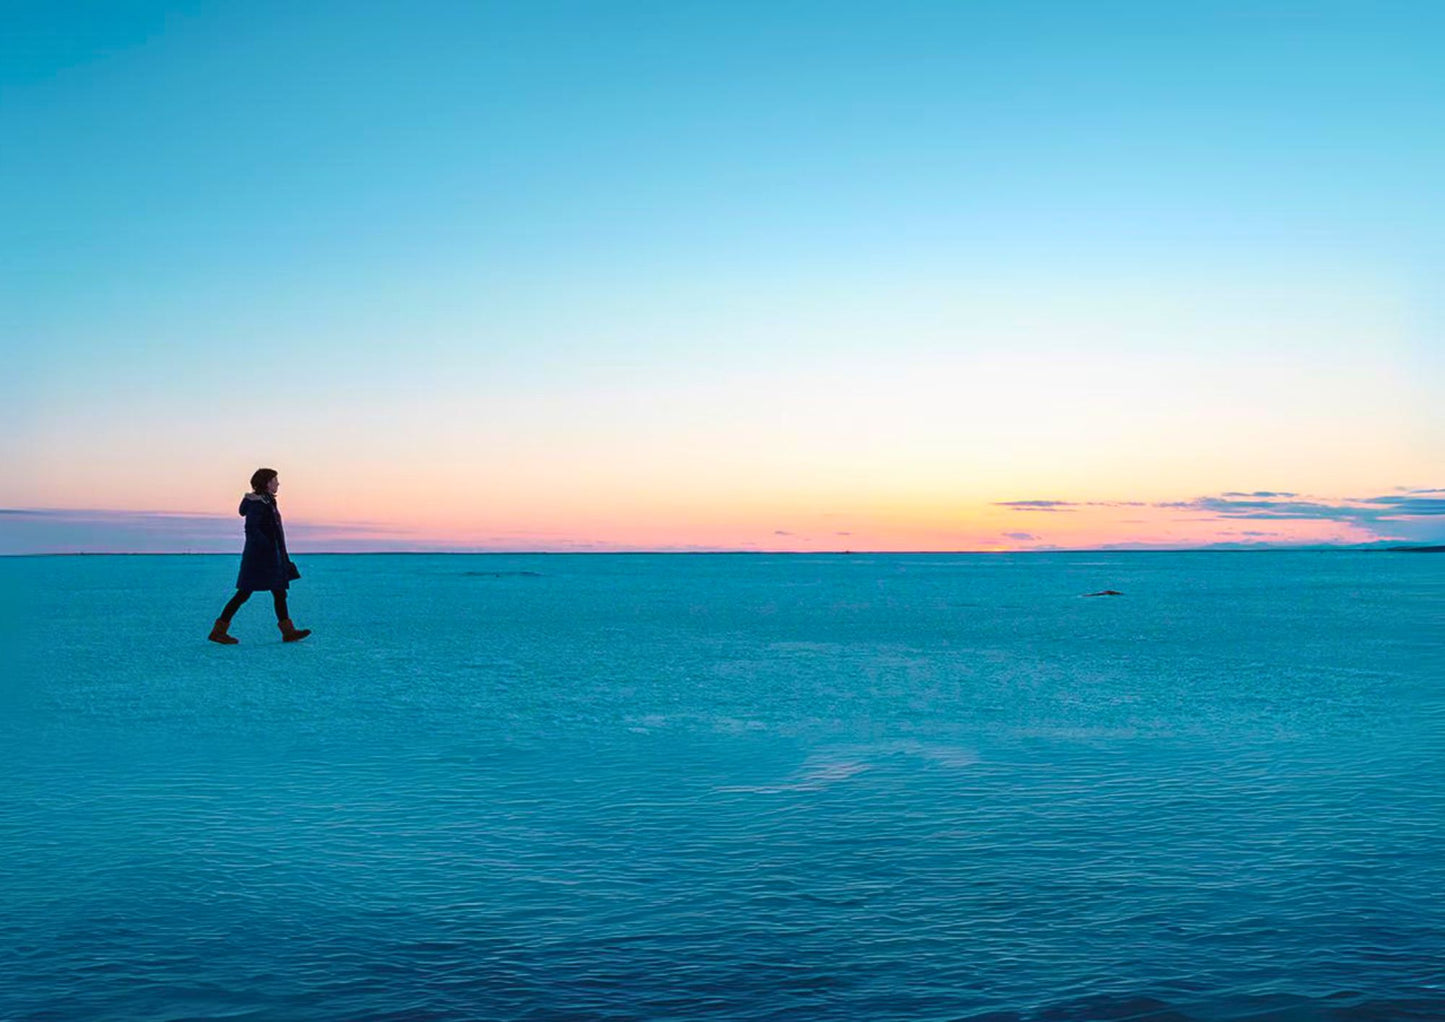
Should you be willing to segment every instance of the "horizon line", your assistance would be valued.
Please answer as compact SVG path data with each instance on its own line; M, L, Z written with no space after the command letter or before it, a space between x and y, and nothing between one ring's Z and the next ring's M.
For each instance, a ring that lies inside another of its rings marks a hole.
M1445 545L1384 543L1352 544L1286 544L1214 545L1167 547L1075 547L1015 549L1010 550L964 549L871 550L867 549L803 550L709 549L693 550L663 549L615 550L340 550L298 551L297 556L697 556L905 556L928 555L987 555L1121 553L1205 553L1324 552L1445 552ZM0 553L0 558L78 557L239 557L240 552L194 551L115 551L97 550Z

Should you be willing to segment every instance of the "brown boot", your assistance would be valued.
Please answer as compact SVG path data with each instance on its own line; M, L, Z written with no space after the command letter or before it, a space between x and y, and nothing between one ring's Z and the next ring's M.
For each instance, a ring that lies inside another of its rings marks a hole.
M286 618L278 621L278 626L281 631L284 642L293 642L303 639L311 634L311 629L296 629L290 619Z
M238 644L239 640L227 634L227 630L229 626L229 622L223 619L217 619L208 637L210 641L212 641L222 644Z

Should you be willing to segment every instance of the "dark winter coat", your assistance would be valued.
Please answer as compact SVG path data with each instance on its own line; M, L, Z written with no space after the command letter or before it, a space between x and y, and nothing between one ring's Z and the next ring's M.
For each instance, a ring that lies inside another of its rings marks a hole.
M237 590L272 590L289 588L289 580L300 577L287 553L283 527L279 510L272 496L248 492L241 500L238 513L245 518L245 543L236 585Z

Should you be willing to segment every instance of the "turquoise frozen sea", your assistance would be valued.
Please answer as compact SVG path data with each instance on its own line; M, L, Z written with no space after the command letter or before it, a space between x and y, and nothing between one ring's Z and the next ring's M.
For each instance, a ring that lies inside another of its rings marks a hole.
M236 571L233 556L1 558L8 667L0 687L0 1019L383 1019L1256 1020L1445 1019L1445 556L1347 552L865 556L304 556L291 608L312 639L283 646L262 597L237 616L237 648L203 641Z

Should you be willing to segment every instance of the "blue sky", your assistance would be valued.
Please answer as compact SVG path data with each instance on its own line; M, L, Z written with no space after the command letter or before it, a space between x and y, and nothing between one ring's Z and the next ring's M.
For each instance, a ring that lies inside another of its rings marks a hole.
M1020 500L1181 502L1265 488L1333 500L1438 487L1445 344L1438 288L1445 223L1445 8L1429 2L959 3L9 4L0 66L0 341L5 347L2 507L223 512L257 463L283 468L292 509L319 522L379 521L449 542L517 534L548 542L746 546L839 515L878 542L974 547L1022 530L989 520L985 509Z

